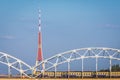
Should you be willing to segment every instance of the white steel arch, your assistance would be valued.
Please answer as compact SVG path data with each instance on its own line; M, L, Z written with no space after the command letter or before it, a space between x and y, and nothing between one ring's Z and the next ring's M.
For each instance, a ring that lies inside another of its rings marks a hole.
M36 66L35 65L34 69L38 68L36 69L40 69L38 71L42 72L40 73L35 77L37 77L42 74L45 72L43 71L47 71L53 68L54 68L54 71L57 72L57 66L59 66L59 65L64 63L68 63L68 70L67 70L69 73L70 69L70 62L76 60L80 60L81 58L82 64L82 72L84 71L84 67L83 62L84 64L84 59L89 58L95 58L96 62L95 66L97 72L98 66L98 58L102 58L109 59L109 70L111 73L112 61L110 60L119 60L120 62L120 50L118 49L109 48L101 47L92 47L88 48L84 48L76 49L65 52L58 54L55 55L49 58L44 60ZM44 63L44 69L41 68L41 65L42 67Z
M30 79L31 76L27 74L31 74L32 73L32 69L31 66L30 66L21 60L14 57L8 54L1 52L0 53L0 63L4 64L8 66L8 74L9 76L13 74L11 73L12 71L11 70L13 69L17 71L17 73L18 71L20 75L17 77L23 77L21 76L29 77Z

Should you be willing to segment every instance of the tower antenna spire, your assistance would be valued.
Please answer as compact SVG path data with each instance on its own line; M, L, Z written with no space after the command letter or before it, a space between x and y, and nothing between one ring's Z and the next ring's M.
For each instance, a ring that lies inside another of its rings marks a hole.
M38 18L39 24L38 23L39 31L40 33L41 31L41 10L39 8L39 12L38 10L39 14Z
M42 49L42 38L41 25L41 10L39 10L38 13L39 13L38 18L38 48L36 61L36 66L39 65L37 64L43 60Z
M38 69L38 70L41 69L42 69L43 77L44 75L45 67L44 63L42 63L42 67L39 66L39 68L38 65L39 63L43 61L43 57L42 46L42 38L41 25L41 10L39 10L38 13L39 13L38 18L38 49L37 54L35 67L36 65L37 67L34 71L33 74L36 74L37 70Z

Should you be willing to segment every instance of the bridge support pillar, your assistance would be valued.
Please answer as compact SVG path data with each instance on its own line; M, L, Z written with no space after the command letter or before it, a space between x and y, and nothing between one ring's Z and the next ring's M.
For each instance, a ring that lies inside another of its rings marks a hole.
M109 78L111 78L111 72L109 72Z
M95 76L96 74L96 78L98 78L98 72L96 70Z
M70 74L70 61L68 61L68 71L67 76L69 80Z
M56 78L56 72L54 70L54 78Z
M98 68L98 58L96 54L96 73L95 74L97 79L98 77L98 72L97 74Z
M83 64L84 58L82 58L82 70L81 75L82 79L84 76L83 74L84 66Z
M109 76L111 79L111 72L112 62L110 57L110 61L109 72Z
M81 77L83 80L84 75L83 77L83 72L81 72Z
M8 66L8 78L11 78L11 68L12 67Z

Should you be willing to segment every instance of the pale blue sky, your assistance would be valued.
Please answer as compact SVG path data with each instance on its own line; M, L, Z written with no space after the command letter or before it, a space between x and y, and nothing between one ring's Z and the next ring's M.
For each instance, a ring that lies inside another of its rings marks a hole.
M5 52L18 58L21 59L31 65L35 65L35 60L37 53L37 46L38 26L38 9L41 9L42 19L42 32L43 48L43 52L44 58L47 58L59 53L73 49L87 47L108 47L120 49L120 0L0 0L0 51Z

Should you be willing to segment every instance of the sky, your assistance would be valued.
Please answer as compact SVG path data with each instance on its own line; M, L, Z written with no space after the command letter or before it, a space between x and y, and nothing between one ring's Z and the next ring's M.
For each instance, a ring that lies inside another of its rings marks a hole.
M120 0L0 0L0 52L4 52L20 59L33 66L35 63L37 53L37 49L38 45L37 46L38 30L38 9L42 10L41 11L42 29L42 42L43 53L44 59L48 58L56 54L60 53L74 49L80 48L91 47L104 47L115 48L120 49L120 18Z

